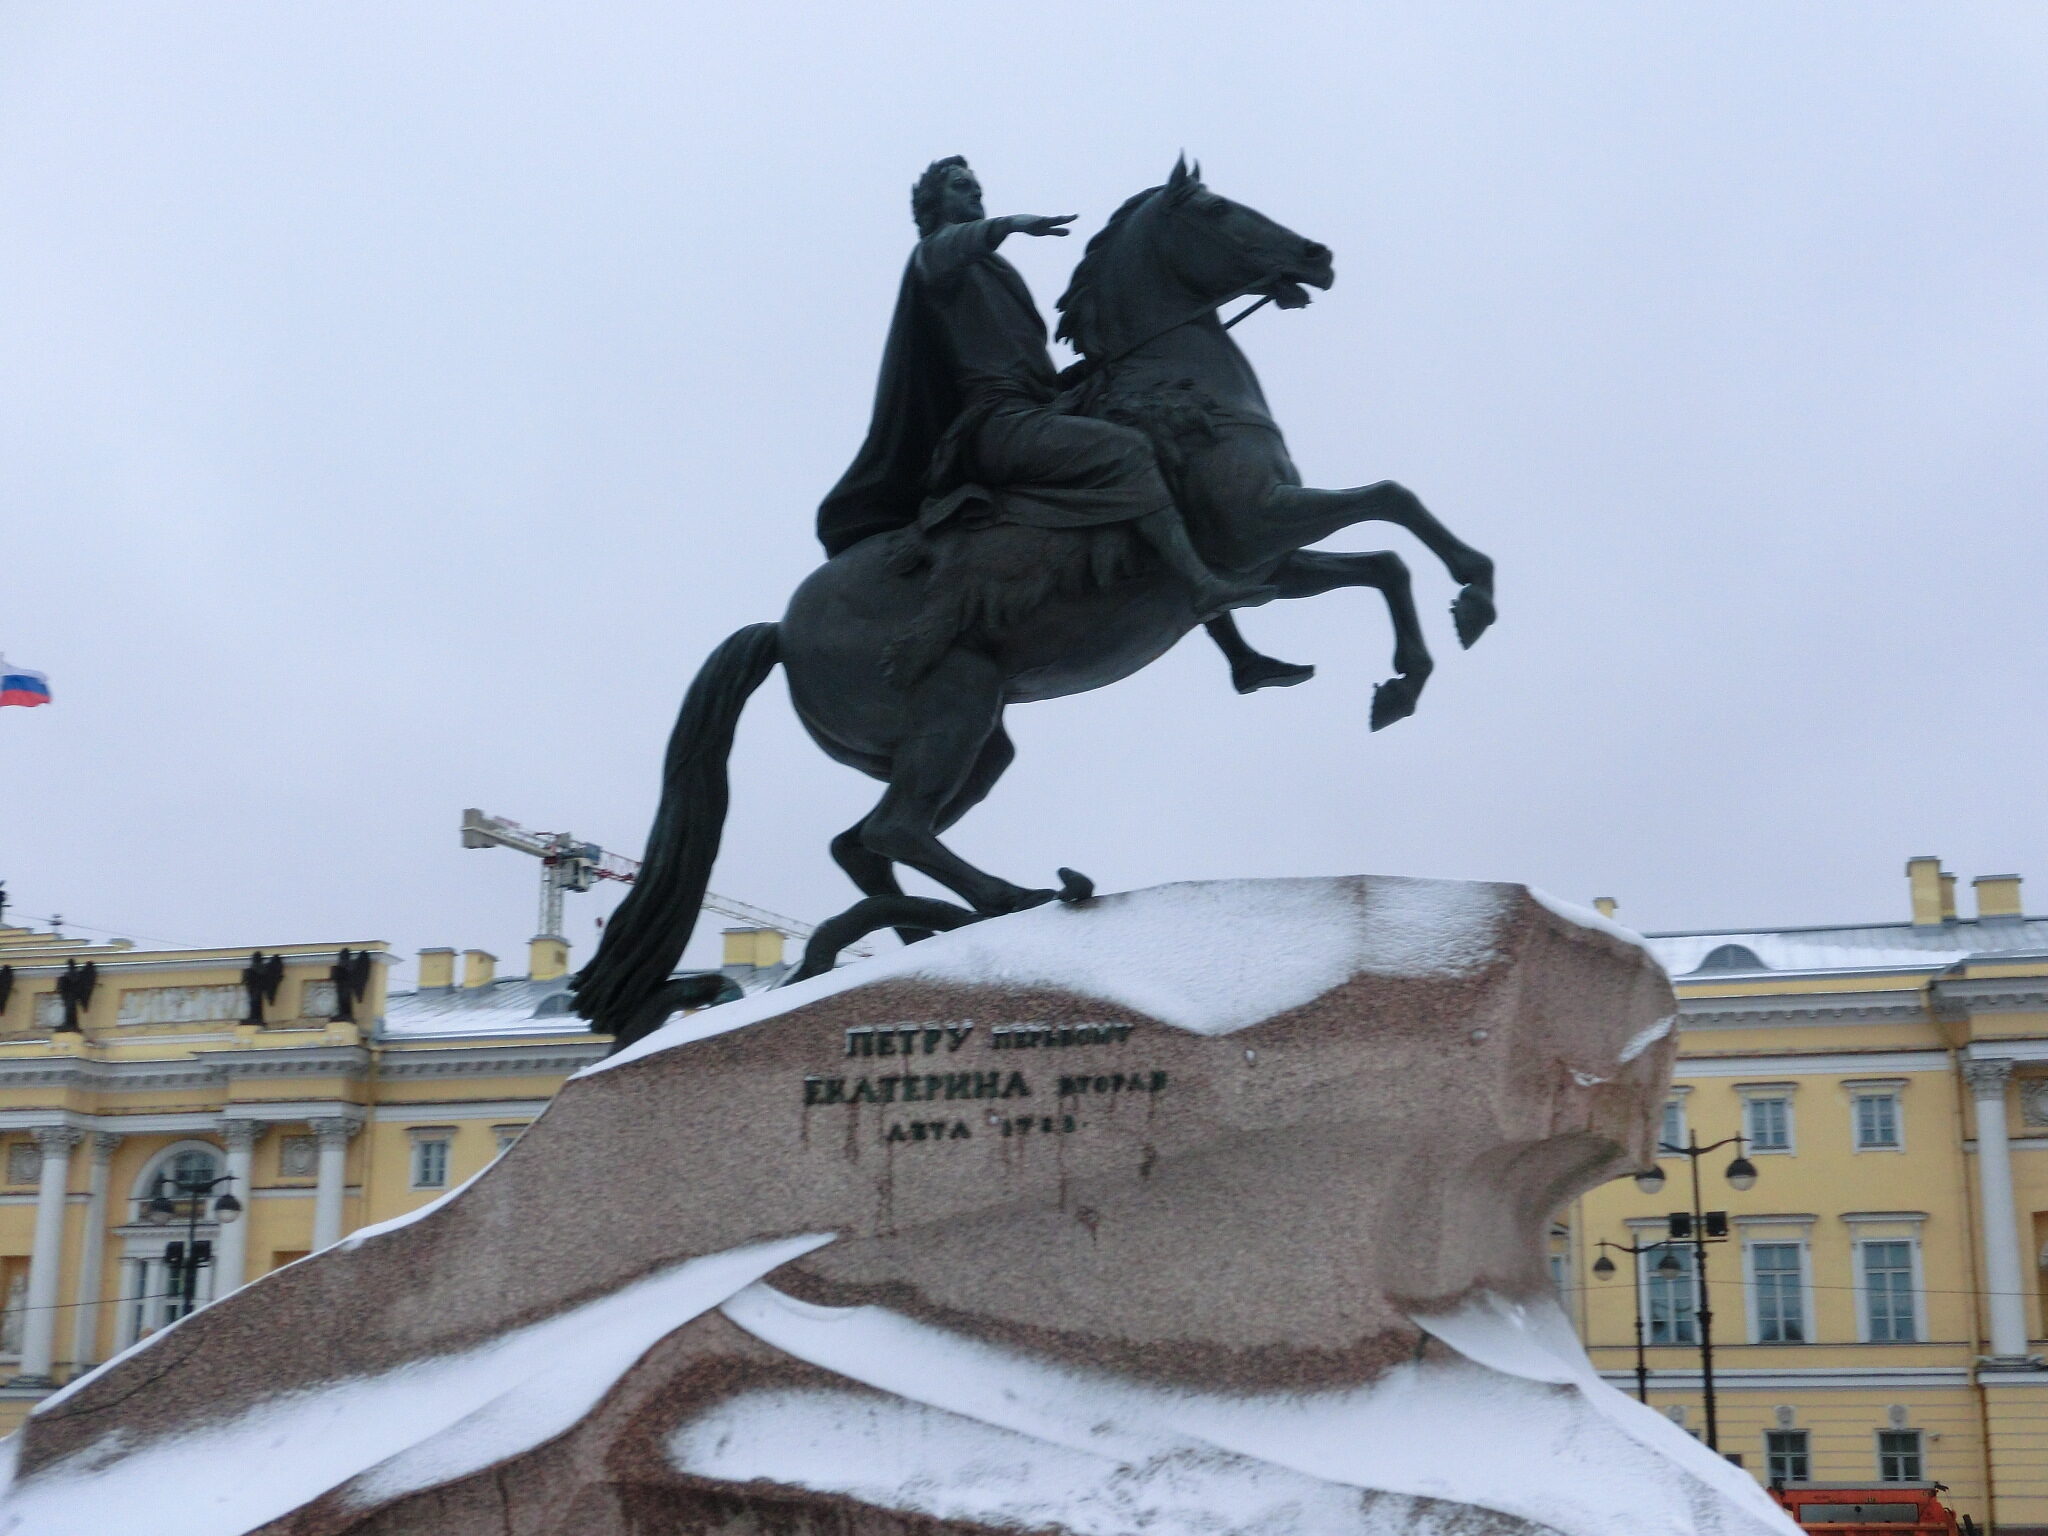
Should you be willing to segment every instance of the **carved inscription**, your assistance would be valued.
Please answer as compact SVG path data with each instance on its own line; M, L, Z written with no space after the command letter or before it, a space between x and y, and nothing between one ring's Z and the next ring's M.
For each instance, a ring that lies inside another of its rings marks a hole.
M853 1078L810 1076L803 1081L805 1106L865 1103L886 1104L961 1099L1006 1098L1031 1095L1031 1090L1022 1072L985 1071Z
M1162 1069L1143 1073L1118 1073L1099 1075L1062 1075L1059 1080L1058 1097L1070 1097L1087 1095L1104 1096L1126 1093L1159 1093L1166 1087L1167 1075Z
M845 1055L879 1057L937 1054L942 1043L948 1052L957 1051L966 1043L974 1027L971 1023L960 1024L908 1025L889 1027L852 1027L845 1030Z
M1090 1024L1057 1026L1038 1024L996 1026L991 1033L991 1046L996 1049L1058 1048L1078 1046L1125 1043L1131 1032L1130 1025Z
M805 1076L803 1083L803 1107L871 1104L881 1106L1027 1098L1050 1091L1056 1098L1110 1100L1129 1095L1153 1096L1165 1091L1168 1079L1164 1070L1057 1073L1056 1088L1042 1080L1037 1090L1024 1072L1007 1068L991 1070L940 1070ZM877 1133L887 1144L935 1143L974 1139L978 1124L1002 1138L1072 1134L1084 1126L1076 1113L1004 1115L991 1110L976 1118L905 1119L877 1125ZM971 1022L845 1027L842 1052L848 1059L948 1057L971 1046L976 1026ZM986 1050L1012 1051L1125 1045L1133 1030L1127 1023L997 1025L983 1035Z

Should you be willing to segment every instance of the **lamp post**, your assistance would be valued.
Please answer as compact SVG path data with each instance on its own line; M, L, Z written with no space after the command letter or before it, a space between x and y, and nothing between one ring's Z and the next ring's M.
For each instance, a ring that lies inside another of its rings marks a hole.
M1692 1242L1695 1260L1696 1316L1698 1323L1705 1419L1705 1445L1718 1453L1717 1405L1713 1379L1712 1344L1712 1312L1709 1300L1706 1256L1708 1243L1728 1240L1727 1212L1703 1210L1699 1159L1724 1146L1735 1145L1738 1153L1724 1172L1731 1187L1744 1192L1755 1185L1758 1171L1740 1150L1745 1138L1740 1134L1701 1146L1691 1132L1684 1147L1659 1142L1658 1154L1687 1157L1691 1175L1691 1211L1670 1213L1667 1219L1668 1240ZM1652 1195L1663 1188L1666 1175L1654 1164L1633 1176L1639 1189Z
M187 1228L187 1239L165 1244L164 1262L180 1304L179 1317L195 1311L198 1272L213 1262L212 1242L197 1238L197 1232L209 1195L235 1178L231 1173L205 1178L159 1174L141 1217L150 1225L167 1225L177 1218L182 1200ZM239 1219L243 1205L229 1191L212 1200L212 1219L223 1226Z
M1638 1400L1647 1406L1647 1386L1648 1372L1646 1363L1642 1293L1639 1284L1635 1289L1634 1325L1636 1385ZM1664 1244L1637 1245L1612 1243L1602 1239L1598 1246L1603 1250L1612 1250L1638 1257L1642 1255L1663 1250L1657 1269L1658 1273L1673 1278L1681 1272L1681 1267ZM1603 1252L1591 1267L1593 1275L1603 1282L1612 1278L1617 1271L1614 1262Z

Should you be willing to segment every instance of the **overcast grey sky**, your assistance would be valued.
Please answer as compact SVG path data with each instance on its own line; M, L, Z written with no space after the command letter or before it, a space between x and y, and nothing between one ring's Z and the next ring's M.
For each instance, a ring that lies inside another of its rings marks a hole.
M1440 665L1415 718L1372 736L1365 713L1391 641L1370 593L1267 607L1244 620L1259 642L1323 670L1309 686L1239 700L1199 636L1114 691L1012 711L1018 766L954 836L966 855L1027 884L1072 863L1110 890L1178 878L1364 871L1528 880L1655 928L1903 917L1905 857L1939 852L1959 874L2048 871L2041 797L2048 232L2048 6L1953 3L1394 3L684 4L15 0L0 25L0 650L51 675L55 707L0 712L0 873L22 911L145 936L224 945L371 938L524 953L538 869L520 855L457 848L466 804L637 854L677 699L710 646L740 624L772 618L816 557L811 513L858 443L909 227L907 184L932 156L967 153L998 211L1079 212L1084 233L1189 149L1216 188L1335 248L1339 282L1304 313L1263 312L1240 331L1310 484L1399 478L1500 564L1501 624L1470 654L1455 649L1444 574L1400 534L1364 527L1336 544L1409 554ZM809 746L774 681L745 716L718 890L813 918L851 899L824 846L878 791ZM1015 255L1048 311L1081 242L1019 242ZM609 899L571 898L579 952Z

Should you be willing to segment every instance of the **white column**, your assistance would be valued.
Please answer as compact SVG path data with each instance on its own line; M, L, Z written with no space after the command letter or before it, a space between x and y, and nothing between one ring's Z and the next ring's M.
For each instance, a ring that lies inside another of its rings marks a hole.
M226 1149L225 1171L231 1181L223 1187L243 1206L240 1219L219 1225L215 1243L213 1296L217 1300L245 1284L250 1223L254 1216L252 1196L253 1148L266 1128L261 1122L228 1118L216 1127Z
M86 1133L68 1126L35 1127L31 1133L41 1153L41 1160L33 1243L26 1296L21 1371L16 1380L23 1385L53 1384L57 1315L66 1198L72 1152Z
M1980 1200L1986 1286L1989 1291L1990 1346L1993 1357L2016 1360L2027 1356L2023 1271L2018 1237L2004 1092L2014 1064L2008 1058L1967 1062L1962 1068L1975 1100Z
M75 1308L72 1358L75 1369L82 1371L98 1361L104 1257L111 1157L123 1138L119 1133L97 1132L91 1137L88 1194Z
M314 1218L313 1245L315 1251L332 1246L343 1234L343 1206L346 1177L346 1156L348 1140L360 1129L360 1122L354 1118L328 1117L310 1121L318 1140L318 1155Z

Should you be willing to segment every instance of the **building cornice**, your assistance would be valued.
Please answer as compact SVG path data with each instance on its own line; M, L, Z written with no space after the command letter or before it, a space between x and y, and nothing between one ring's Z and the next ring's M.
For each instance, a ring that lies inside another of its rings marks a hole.
M1673 1070L1680 1079L1718 1077L1796 1077L1806 1075L1877 1075L1946 1071L1950 1065L1949 1053L1939 1050L1914 1051L1827 1052L1729 1056L1681 1056Z
M1717 1389L1793 1393L1805 1390L1889 1390L1966 1387L1972 1383L1972 1373L1967 1367L1882 1367L1728 1368L1717 1365L1714 1375ZM1701 1385L1701 1373L1696 1369L1655 1370L1651 1374L1652 1387L1660 1390L1697 1392ZM1632 1370L1601 1369L1602 1378L1616 1385L1633 1385ZM1608 1345L1600 1347L1617 1352L1624 1346Z
M1935 982L1933 990L1938 1007L1959 1017L1967 1015L2022 1012L2029 1013L2048 1012L2048 975L2000 975L1948 978Z
M1803 1027L1818 1024L1840 1025L1926 1022L1929 1018L1923 994L1918 990L1890 990L1800 993L1781 992L1684 998L1680 999L1680 1029L1687 1030L1714 1028Z
M611 1047L608 1039L496 1046L426 1047L409 1046L400 1050L387 1049L379 1055L378 1070L382 1079L417 1080L485 1075L495 1076L568 1074L603 1058Z

